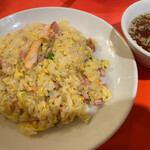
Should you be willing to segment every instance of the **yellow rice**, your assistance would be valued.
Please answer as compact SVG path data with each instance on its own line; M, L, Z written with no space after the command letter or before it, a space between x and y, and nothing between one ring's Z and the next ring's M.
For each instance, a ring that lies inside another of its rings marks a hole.
M0 113L7 118L15 122L19 123L19 125L21 132L27 135L33 135L40 131L53 127L57 124L61 125L70 123L76 118L88 122L91 116L86 111L86 104L84 101L84 95L88 92L90 99L88 104L91 108L95 103L95 101L99 99L105 103L111 99L111 91L103 85L101 81L100 85L96 84L101 78L97 70L100 69L107 69L109 62L108 60L99 60L92 54L93 50L86 44L87 40L81 33L73 27L69 26L65 18L62 22L58 23L63 33L63 36L55 35L55 40L51 41L51 43L44 42L39 51L39 52L44 54L50 46L53 50L54 55L53 60L45 59L38 63L31 69L26 69L24 66L24 58L19 57L21 49L29 52L33 42L40 36L47 32L49 24L45 25L41 23L33 23L31 26L27 25L23 30L23 32L17 31L0 38L0 58L11 65L11 67L2 66L0 70L0 76L6 75L4 78L0 77ZM83 74L89 79L90 83L89 85L83 85ZM60 89L55 89L55 81L60 85ZM16 104L12 103L12 99L17 98Z

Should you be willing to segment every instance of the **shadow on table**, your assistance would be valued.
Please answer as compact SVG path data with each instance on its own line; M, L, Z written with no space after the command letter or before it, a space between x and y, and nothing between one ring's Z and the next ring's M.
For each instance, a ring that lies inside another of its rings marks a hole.
M116 12L114 10L118 11L117 10L120 8L121 11L123 6L125 8L126 8L131 4L137 1L138 0L131 0L129 1L125 0L119 1L121 0L116 0L112 2L109 0L90 0L96 3L98 3L104 6L109 7L109 9L106 9L106 12ZM111 8L110 6L111 3ZM117 7L118 9L116 9Z
M80 9L84 9L85 11L89 11L93 13L111 13L118 12L124 10L131 4L137 1L138 0L129 0L131 1L122 0L120 3L120 0L116 0L112 2L109 0L89 0L83 1L77 0L60 0L63 4L62 3L61 7L72 7L73 3L76 1L76 7L78 7Z
M123 37L124 37L121 27L121 22L117 22L117 23L111 25L120 33Z
M90 0L96 3L98 4L96 5L101 5L102 6L100 11L99 9L98 12L101 12L102 10L102 13L112 13L121 11L126 9L128 6L137 1L138 0L131 0L129 1L125 0L119 1L121 0L115 0L112 2L109 0Z
M138 76L139 80L150 80L150 69L148 69L144 67L140 64L137 62L138 72Z
M69 7L76 1L74 0L67 0L60 6L63 7Z
M5 11L12 1L13 0L0 0L0 5L2 6L0 10L0 14L1 13L4 11Z
M126 121L125 122L112 138L110 139L104 144L99 148L96 150L108 150L112 149L119 150L142 150L140 149L148 150L150 147L149 143L150 135L150 111L149 109L138 105L134 105Z

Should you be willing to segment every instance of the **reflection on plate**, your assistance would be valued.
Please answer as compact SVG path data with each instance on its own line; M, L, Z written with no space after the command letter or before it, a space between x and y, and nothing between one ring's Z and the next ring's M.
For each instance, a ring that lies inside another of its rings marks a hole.
M136 94L137 88L137 69L135 60L130 49L123 38L119 34L113 27L101 19L92 15L78 10L66 8L48 7L40 8L23 11L9 16L0 20L0 28L1 30L0 37L8 33L24 27L27 24L31 24L32 22L36 22L51 23L53 20L60 21L65 17L67 18L70 25L76 27L80 31L86 36L90 36L96 39L98 44L98 48L95 54L99 59L104 58L110 60L110 68L108 76L106 80L108 81L111 89L113 98L109 103L102 107L98 110L89 124L85 124L77 122L64 126L61 128L56 127L43 132L38 135L34 137L28 137L21 134L19 132L17 129L17 125L7 120L5 120L1 115L0 120L0 131L1 133L0 138L1 142L0 149L9 149L13 150L20 149L24 150L29 149L49 149L47 148L56 149L76 149L94 149L102 144L112 136L125 120L131 108Z

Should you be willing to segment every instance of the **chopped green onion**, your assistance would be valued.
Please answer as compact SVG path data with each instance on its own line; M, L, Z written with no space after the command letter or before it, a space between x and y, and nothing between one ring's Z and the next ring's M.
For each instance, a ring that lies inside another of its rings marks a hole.
M86 40L86 45L89 46L89 40Z
M88 58L92 60L92 56L91 56Z
M28 95L24 92L22 92L21 95L22 97L26 97L24 96Z
M48 94L47 98L48 97L49 99L51 91L47 90Z
M92 56L91 56L85 60L85 62L89 60L90 58L92 61Z
M51 53L47 56L47 59L49 59L53 60L54 55L55 54Z

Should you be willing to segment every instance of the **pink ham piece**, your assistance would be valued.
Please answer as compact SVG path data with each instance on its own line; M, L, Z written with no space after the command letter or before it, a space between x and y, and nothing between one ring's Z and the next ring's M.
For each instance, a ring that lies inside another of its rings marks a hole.
M106 84L102 84L108 89L109 88L108 85L108 83L104 83Z
M88 104L89 102L89 97L87 93L84 95L84 103Z
M90 98L89 97L87 93L84 95L84 99L86 100Z
M55 20L51 25L51 28L57 33L59 34L57 35L62 35L62 32L59 26Z
M12 67L10 66L12 65L8 63L4 61L4 62L1 63L5 64L6 68Z
M106 71L103 69L99 70L98 71L101 77L107 76L106 75Z
M27 52L26 51L21 49L20 53L20 57L25 58L27 56Z
M45 27L47 25L45 24L41 24Z
M93 39L91 38L87 39L89 40L89 46L94 52L95 50L95 44Z
M33 117L32 115L31 120L32 121L38 120L38 118L37 117Z
M96 100L95 103L96 106L98 106L102 104L103 104L102 100Z
M55 33L53 32L50 33L50 38L54 38L55 37Z
M12 101L13 104L16 104L18 100L16 99L18 98L13 98Z
M12 66L10 65L12 64L6 63L6 68L8 68Z
M53 83L55 84L55 89L59 89L60 87L60 86L57 82Z
M58 32L59 29L60 31L60 29L56 21L55 21L51 24L51 28L56 32Z
M19 34L23 33L24 31L25 30L21 29L19 30Z
M84 103L88 104L89 102L89 100L88 99L84 99Z
M83 81L84 79L84 85L89 85L90 84L90 80L89 82L88 78L84 78Z
M58 35L61 35L59 36L63 35L62 31L60 30L58 30Z

